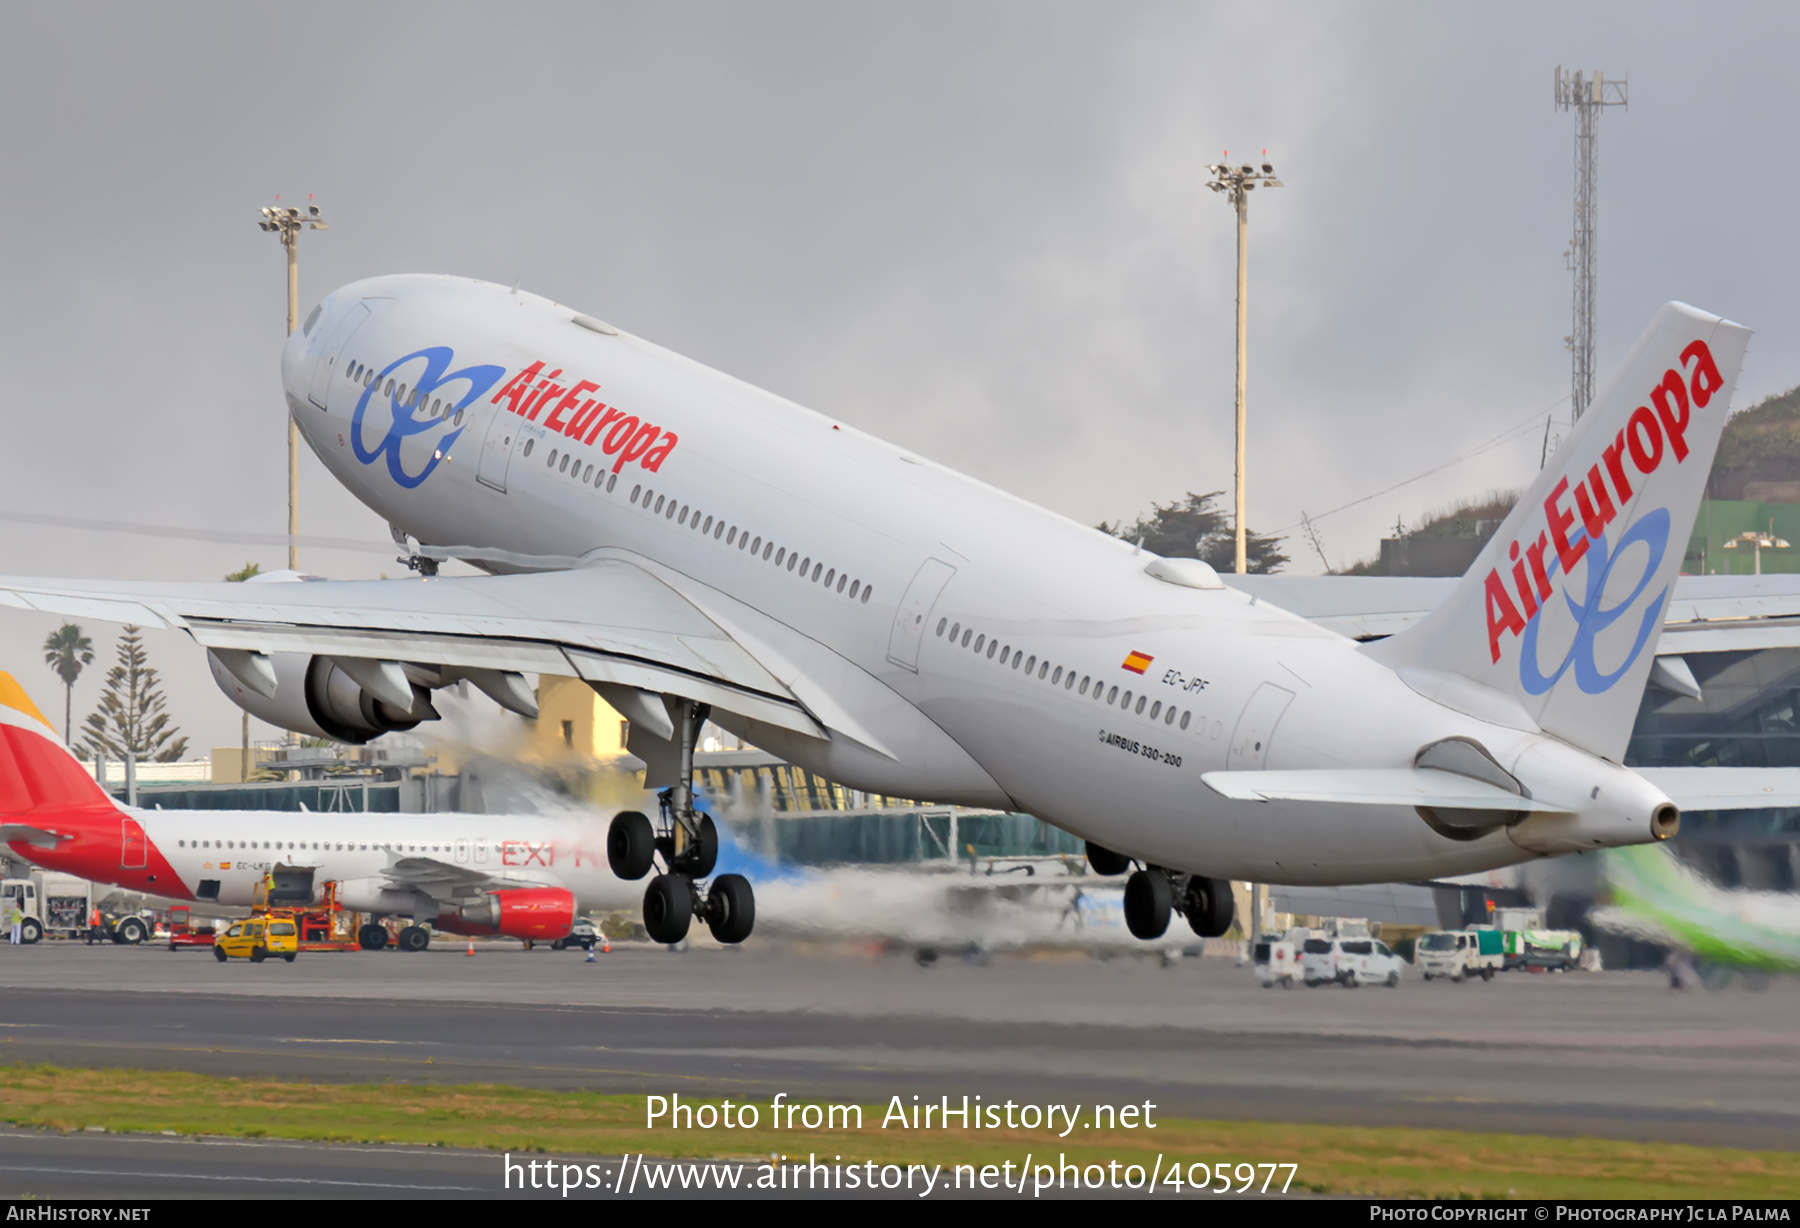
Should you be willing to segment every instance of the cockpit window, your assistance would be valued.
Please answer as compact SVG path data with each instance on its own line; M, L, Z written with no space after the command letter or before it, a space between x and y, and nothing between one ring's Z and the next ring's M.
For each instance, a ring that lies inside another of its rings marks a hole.
M308 316L303 326L303 335L309 336L312 330L319 318L322 312L322 304L315 307Z

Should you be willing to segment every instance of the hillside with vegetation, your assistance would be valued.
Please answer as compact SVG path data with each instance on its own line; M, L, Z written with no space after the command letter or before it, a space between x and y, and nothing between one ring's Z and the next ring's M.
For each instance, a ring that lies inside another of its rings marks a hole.
M1709 481L1709 496L1714 499L1780 502L1800 502L1800 386L1764 400L1732 416L1725 427ZM1747 490L1754 484L1758 490Z
M1427 513L1420 523L1405 529L1404 536L1414 539L1457 539L1471 541L1484 541L1511 510L1521 494L1515 490L1491 490L1481 495L1463 499ZM1382 575L1379 554L1342 570L1339 575Z
M1800 386L1768 398L1733 415L1726 424L1708 483L1708 497L1717 500L1800 504ZM1508 514L1521 492L1495 490L1428 512L1419 523L1405 527L1403 536L1413 539L1479 539ZM1380 554L1342 570L1341 575L1381 575Z

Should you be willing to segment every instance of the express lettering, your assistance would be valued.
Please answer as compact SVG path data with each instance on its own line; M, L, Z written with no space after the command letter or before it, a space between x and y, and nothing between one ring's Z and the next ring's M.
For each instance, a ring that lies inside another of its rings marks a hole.
M1634 493L1633 469L1639 480L1650 477L1669 457L1679 466L1690 453L1685 439L1693 409L1706 407L1724 383L1707 343L1697 339L1680 353L1680 369L1669 368L1610 444L1603 448L1601 461L1577 477L1572 490L1569 474L1559 480L1544 503L1546 528L1530 542L1513 541L1508 548L1509 575L1494 567L1485 578L1484 593L1491 660L1501 659L1501 641L1506 635L1523 636L1553 592L1551 575L1559 569L1565 577L1593 550L1599 552L1590 562L1588 603L1568 602L1585 630L1598 612L1598 588L1610 568L1603 539L1604 530L1630 503ZM1617 561L1644 521L1638 522L1612 551L1612 563ZM1640 593L1663 553L1658 551L1632 599ZM1621 604L1606 622L1623 612Z
M508 411L535 423L541 415L545 429L588 447L599 446L605 456L616 458L611 468L615 474L634 461L649 472L656 472L678 443L677 435L588 395L600 391L600 385L584 379L566 387L556 382L564 375L561 367L545 372L545 363L538 361L516 373L491 399L495 405L504 403Z
M507 867L522 867L534 864L546 867L553 865L555 860L555 851L553 842L532 843L525 841L509 840L501 843L502 864Z

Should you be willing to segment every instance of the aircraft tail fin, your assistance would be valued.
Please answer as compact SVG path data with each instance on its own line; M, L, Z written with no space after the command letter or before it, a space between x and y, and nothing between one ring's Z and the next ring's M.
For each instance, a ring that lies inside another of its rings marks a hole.
M1622 760L1653 658L1674 578L1680 569L1750 335L1749 330L1681 303L1667 304L1443 604L1417 625L1365 649L1426 695L1481 716L1535 726L1608 760Z
M97 784L92 775L61 742L52 727L11 674L0 672L0 818L31 816L45 817L73 812L115 812L118 808L111 797Z

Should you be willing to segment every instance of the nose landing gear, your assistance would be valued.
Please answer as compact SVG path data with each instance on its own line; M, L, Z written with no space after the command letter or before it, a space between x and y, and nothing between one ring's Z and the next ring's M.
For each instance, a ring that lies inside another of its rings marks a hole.
M1133 872L1127 880L1124 899L1124 912L1128 930L1139 939L1153 940L1163 936L1175 911L1183 914L1196 935L1203 937L1220 937L1229 929L1235 914L1230 884L1225 881L1148 865Z
M681 700L679 781L659 795L659 822L654 826L642 812L623 811L612 820L607 841L609 865L621 879L636 880L652 871L659 857L666 870L651 879L644 898L644 925L653 941L670 945L684 940L695 916L704 921L717 941L735 944L749 938L755 919L754 895L749 881L737 874L721 875L703 892L697 882L710 876L717 864L719 836L712 818L694 808L692 787L693 755L699 732L710 711L709 705Z

